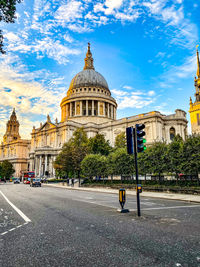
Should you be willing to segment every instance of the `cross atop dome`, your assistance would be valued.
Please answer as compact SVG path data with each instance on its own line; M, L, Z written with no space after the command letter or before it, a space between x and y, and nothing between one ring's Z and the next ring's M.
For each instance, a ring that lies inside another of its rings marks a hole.
M86 54L85 63L84 70L89 69L93 69L94 70L95 69L93 65L93 59L92 54L90 50L90 44L88 41L88 49Z

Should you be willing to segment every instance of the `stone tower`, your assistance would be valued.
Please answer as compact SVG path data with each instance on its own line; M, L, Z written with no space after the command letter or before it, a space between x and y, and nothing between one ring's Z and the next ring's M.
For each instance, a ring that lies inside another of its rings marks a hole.
M200 134L200 66L199 53L197 48L197 71L196 75L197 75L194 80L194 84L196 91L194 95L195 96L195 100L193 104L192 99L190 96L190 110L189 108L190 118L191 122L192 134Z
M19 127L20 125L17 119L16 113L15 112L15 108L14 108L9 120L7 123L6 132L3 138L3 140L5 143L9 143L13 141L17 140L21 138L19 134Z

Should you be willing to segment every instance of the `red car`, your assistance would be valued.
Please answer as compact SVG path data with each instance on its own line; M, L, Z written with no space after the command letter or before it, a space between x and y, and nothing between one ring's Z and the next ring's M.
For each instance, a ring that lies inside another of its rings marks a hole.
M30 181L28 180L24 180L24 184L30 184Z

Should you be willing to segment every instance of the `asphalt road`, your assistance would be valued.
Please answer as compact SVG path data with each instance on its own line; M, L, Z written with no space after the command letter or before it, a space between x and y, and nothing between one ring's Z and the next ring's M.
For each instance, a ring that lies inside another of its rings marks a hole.
M200 267L200 205L192 203L141 197L141 207L142 215L139 219L136 214L136 202L135 197L127 197L126 207L132 211L126 214L122 214L116 211L119 207L118 196L114 194L88 192L49 187L33 188L28 185L0 184L0 266L4 267L17 266L93 266L128 266L132 267L149 266L155 267L160 266L177 266Z

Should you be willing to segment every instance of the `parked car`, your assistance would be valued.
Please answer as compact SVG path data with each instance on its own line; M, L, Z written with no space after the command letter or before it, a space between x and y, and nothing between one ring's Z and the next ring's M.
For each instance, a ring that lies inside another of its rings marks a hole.
M20 179L15 179L14 182L14 184L20 184Z
M39 178L31 178L30 185L31 187L36 186L42 187L41 186L41 179Z

